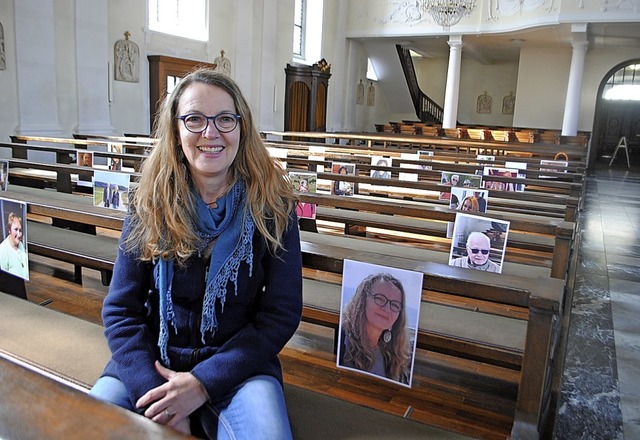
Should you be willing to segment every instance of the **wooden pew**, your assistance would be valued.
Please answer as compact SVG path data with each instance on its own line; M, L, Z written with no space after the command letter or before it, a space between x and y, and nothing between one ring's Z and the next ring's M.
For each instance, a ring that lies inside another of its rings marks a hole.
M542 299L532 300L530 294L515 294L532 288L532 284L537 288L545 285L560 287L553 301L562 304L562 281L543 278L535 283L521 277L487 277L492 274L479 273L432 263L418 262L403 258L369 252L360 253L350 247L347 254L334 246L327 251L327 245L304 244L303 257L308 288L309 280L318 281L317 272L314 279L312 270L337 274L341 272L341 262L347 255L360 261L366 261L427 272L431 275L422 299L432 304L455 304L459 308L500 315L527 317L527 327L534 325L531 321L532 306L540 302L546 307L545 298L554 296L550 293L542 295ZM460 362L480 362L500 371L521 369L524 378L524 371L534 370L545 377L527 378L527 384L546 380L552 365L543 364L525 368L527 348L523 350L510 350L455 335L444 335L436 329L424 328L419 334L419 348L440 354L443 363L454 362L449 374L460 374L455 366ZM543 386L537 391L520 390L524 382L517 382L518 393L528 395L526 404L515 402L514 430L533 417L530 412L545 408L549 390ZM307 287L305 291L305 320L335 328L337 312L316 307ZM412 418L438 425L424 408L424 391L399 394L404 399L418 399L412 405ZM284 353L285 365L297 365L299 353L288 352ZM552 344L555 334L545 339L541 329L535 336L538 345L541 337ZM558 313L559 305L555 313L545 309L544 313L534 308L534 316ZM529 399L542 399L542 404L530 406ZM541 355L543 362L552 362L553 356ZM510 294L497 295L500 290L497 286L501 286ZM541 327L552 333L553 328L547 328L543 318ZM297 366L289 374L300 374ZM89 211L88 218L100 218ZM527 332L527 341L535 337ZM319 367L308 365L309 371ZM321 275L320 280L324 283L325 277ZM548 416L540 416L544 422ZM475 374L478 381L482 375ZM357 388L348 392L357 393ZM321 289L325 293L331 290ZM321 363L323 369L327 363ZM293 375L290 379L296 383Z
M488 141L469 139L465 128L455 128L455 132L451 131L442 138L437 138L420 135L410 135L379 133L339 133L262 131L262 136L267 140L278 140L290 138L316 139L329 144L341 140L346 140L353 145L362 142L368 147L375 145L380 145L384 147L391 145L405 146L411 149L425 150L429 147L454 151L458 152L463 151L469 152L488 151L503 154L523 154L540 159L553 159L560 150L567 153L571 160L581 160L586 166L586 147L581 145L561 144L557 142L543 142L535 144L530 144L518 142L498 142L494 140Z
M419 262L405 258L359 251L349 246L347 255L356 256L359 261L375 261L379 263L429 272L431 285L423 286L423 301L429 304L453 305L457 308L480 311L497 316L519 317L527 323L527 328L538 328L537 337L544 337L545 331L552 335L548 339L552 346L556 337L553 320L547 329L547 320L531 321L532 306L535 316L559 315L561 306L551 304L562 303L562 287L560 293L537 294L532 301L530 279L515 277L496 277L432 263ZM451 334L444 335L436 329L422 328L418 336L420 350L438 353L443 364L454 363L449 371L457 370L462 362L478 362L492 366L494 371L513 370L532 371L533 367L525 368L528 349L531 357L533 351L526 348L522 350L510 350ZM327 273L340 274L345 251L324 243L303 242L303 247L305 266L306 288L311 281L326 283ZM549 420L538 411L544 412L549 392L547 385L533 391L523 387L523 381L513 376L512 380L517 389L516 415L513 424L513 432L524 432L531 427L531 420ZM337 311L316 307L308 295L305 301L305 320L335 328ZM54 215L75 216L79 211L86 221L98 221L102 216L88 210L85 197L79 204L77 213L62 209ZM408 393L414 399L414 394L421 396L412 407L416 418L423 417L428 413L420 403L424 393ZM535 370L545 377L534 377L538 382L547 380L549 372L554 366L537 364ZM541 283L554 291L554 284L562 286L562 282L548 279L542 279L534 284L537 289ZM510 299L504 302L501 295L496 294L497 285L512 292L504 295ZM284 357L293 363L300 362L299 353L287 353ZM553 355L541 353L544 362L553 364ZM309 368L326 368L328 364L320 362ZM340 204L348 202L350 198L335 197ZM58 208L49 200L50 215ZM527 402L520 403L521 392L527 395ZM415 214L410 207L403 209L404 213ZM536 421L534 429L538 433L542 426ZM36 211L44 214L46 207L41 206ZM436 218L447 219L439 210ZM516 298L514 292L529 292ZM116 211L105 213L105 217L111 217ZM533 344L527 331L527 343ZM115 224L121 224L121 219L115 219ZM544 308L544 313L534 308ZM401 392L401 399L408 398ZM541 400L536 400L541 392ZM388 216L391 212L381 213ZM96 208L103 212L108 210ZM330 289L319 289L324 292Z
M383 200L363 200L356 198L344 198L319 194L304 194L300 196L305 201L335 208L344 208L379 213L429 219L433 221L453 221L456 213L446 208L401 204ZM545 222L543 219L522 217L518 214L504 213L497 217L502 219L512 221L512 229L516 231L525 231L530 233L545 234L556 239L551 266L551 272L553 277L564 277L566 273L567 262L570 254L570 248L569 244L572 238L572 225L567 225L549 220ZM69 220L76 217L75 212L71 211L71 215L65 216L59 214L57 218L63 218ZM368 178L358 178L358 176L344 176L342 180L361 179L377 180ZM38 203L45 205L51 201L43 200L38 201L32 200L31 204ZM387 218L371 219L372 225L379 220L386 221L391 220ZM57 167L70 167L74 169L80 169L84 168L68 165L61 165ZM330 173L325 176L319 175L324 178L336 178ZM95 208L98 214L102 211L107 211L102 208ZM91 267L95 267L95 262L100 258L94 258ZM109 279L108 273L105 273L105 280ZM80 223L89 223L85 218ZM412 184L406 181L401 184ZM99 223L94 226L103 227ZM491 213L486 215L496 216ZM45 246L39 249L45 250Z
M425 276L423 284L423 309L444 304L480 311L484 314L517 313L526 323L526 340L521 353L491 344L484 344L476 337L461 337L421 327L418 338L421 358L429 365L441 361L449 364L448 373L458 377L470 375L482 383L481 377L489 371L509 377L504 368L520 368L520 373L517 378L517 395L513 425L510 429L512 438L539 438L553 414L548 414L551 392L549 379L553 371L555 359L555 342L558 337L558 320L562 310L564 286L561 280L541 279L534 283L519 277L498 277L482 272L468 271L434 263L409 261L403 258L369 252L362 252L349 248L325 246L304 247L303 258L304 268L320 271L317 275L318 280L329 280L327 273L336 275L334 283L339 286L344 258L423 272ZM369 381L354 374L335 368L335 359L319 354L284 353L284 362L287 381L296 381L299 368L306 365L306 374L318 376L318 386L324 391L325 377L331 371L331 379L350 384L340 394L347 399L355 399L358 394L374 392L380 388L380 392L389 394L389 399L404 404L398 407L392 404L382 410L411 412L409 417L432 424L442 423L451 425L435 416L437 405L456 405L450 401L455 391L440 383L438 403L429 400L434 390L433 377L440 370L427 367L411 391L398 387L376 387ZM328 306L325 299L313 314L306 310L303 319L324 325L331 324L337 329L339 318L339 309ZM462 373L464 361L481 363L473 368L474 373ZM471 402L458 410L470 415L478 411ZM332 287L326 284L318 289L329 293ZM295 362L295 369L287 369L289 361ZM313 302L305 302L305 308L314 308ZM462 431L474 436L480 432ZM493 365L494 370L479 365ZM460 421L459 429L463 429L464 421ZM485 383L492 382L487 376Z
M134 438L163 439L185 439L194 437L183 435L172 429L165 427L137 414L97 400L80 391L53 378L44 371L16 359L5 353L0 352L0 429L0 438L41 439L69 439L69 440Z

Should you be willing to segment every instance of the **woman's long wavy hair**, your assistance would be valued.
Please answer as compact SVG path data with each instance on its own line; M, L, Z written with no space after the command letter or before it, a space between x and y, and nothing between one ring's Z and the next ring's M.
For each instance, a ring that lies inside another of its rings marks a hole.
M380 336L378 344L384 360L385 370L388 378L398 381L406 370L410 356L406 331L406 313L405 309L406 297L404 288L401 282L391 274L385 273L371 274L361 282L352 298L348 304L343 315L342 324L344 335L348 338L349 342L346 353L340 353L343 361L365 371L369 371L373 367L374 361L374 349L367 339L365 330L367 323L366 312L367 298L374 284L379 281L385 281L391 283L402 293L402 307L397 319L391 328L392 338L387 344Z
M282 236L288 225L290 212L295 208L295 196L282 168L271 158L254 124L250 108L236 83L227 75L206 68L195 70L182 79L171 94L164 101L157 117L154 132L157 142L148 158L142 164L139 184L133 195L131 230L125 245L125 249L137 252L143 261L149 261L159 257L182 264L195 251L197 242L195 200L191 188L193 184L179 138L179 124L183 123L176 118L180 100L185 90L194 83L201 83L221 88L232 97L239 119L240 140L237 155L231 166L231 178L233 184L241 177L246 184L248 209L260 234L266 239L274 253L282 247Z

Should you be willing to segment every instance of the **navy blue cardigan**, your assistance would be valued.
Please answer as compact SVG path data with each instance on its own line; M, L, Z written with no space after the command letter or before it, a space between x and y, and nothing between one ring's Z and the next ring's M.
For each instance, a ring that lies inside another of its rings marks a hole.
M296 330L301 318L302 308L302 277L300 243L297 219L294 212L283 238L284 251L273 254L263 237L256 230L253 240L253 273L249 278L249 266L242 262L238 275L238 294L230 281L223 310L218 300L216 307L218 328L214 335L206 335L205 342L201 341L200 324L206 273L205 262L197 255L188 260L185 268L175 267L172 289L172 299L178 328L176 334L170 324L168 350L171 370L190 371L205 387L212 401L218 400L239 384L256 375L272 375L282 383L282 371L277 355ZM152 263L140 261L134 254L123 252L121 245L114 268L114 274L102 311L106 335L112 356L103 374L119 378L126 385L132 405L149 390L163 384L166 380L154 369L154 361L161 359L157 345L159 329L158 293L154 284ZM121 238L121 243L130 230L128 217Z

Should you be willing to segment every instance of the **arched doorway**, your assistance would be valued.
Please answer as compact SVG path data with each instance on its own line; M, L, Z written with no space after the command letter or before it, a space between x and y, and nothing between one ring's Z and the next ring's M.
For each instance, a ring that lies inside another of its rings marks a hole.
M590 169L598 161L609 161L619 140L622 136L626 137L629 153L637 156L640 143L640 58L621 63L610 70L605 76L599 87L596 103L593 134L591 143L592 147L589 162ZM592 151L595 146L596 152ZM637 163L637 159L633 162Z

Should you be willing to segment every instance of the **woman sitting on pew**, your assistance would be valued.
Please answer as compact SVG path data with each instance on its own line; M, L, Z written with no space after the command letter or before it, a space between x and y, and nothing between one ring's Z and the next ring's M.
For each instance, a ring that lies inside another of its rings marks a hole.
M155 422L204 438L292 439L283 391L278 354L297 329L302 313L302 276L300 243L293 191L282 170L272 160L257 131L248 105L236 83L227 75L202 68L184 77L163 104L155 134L159 141L145 162L124 226L109 292L104 302L103 319L112 358L91 394L142 414Z
M408 385L410 370L409 364L411 356L406 329L405 291L401 281L389 274L383 273L370 275L361 282L354 295L345 308L342 319L339 359L339 365L364 371Z

